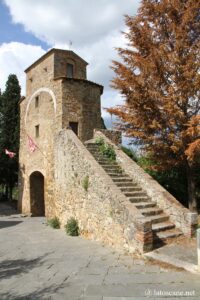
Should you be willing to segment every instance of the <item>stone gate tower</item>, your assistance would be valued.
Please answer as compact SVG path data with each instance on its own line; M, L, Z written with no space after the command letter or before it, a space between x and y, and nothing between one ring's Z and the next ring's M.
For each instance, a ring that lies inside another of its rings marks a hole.
M83 142L92 138L94 128L101 128L101 112L100 97L103 91L102 86L87 80L86 69L88 63L72 51L56 49L52 49L40 58L25 70L26 74L26 97L21 100L20 105L20 152L19 156L20 168L19 184L20 186L19 209L25 213L31 213L34 215L44 215L48 216L53 214L54 206L53 192L54 186L54 149L56 146L54 142L55 136L64 128L70 127ZM33 152L30 152L28 141L31 138L38 148Z

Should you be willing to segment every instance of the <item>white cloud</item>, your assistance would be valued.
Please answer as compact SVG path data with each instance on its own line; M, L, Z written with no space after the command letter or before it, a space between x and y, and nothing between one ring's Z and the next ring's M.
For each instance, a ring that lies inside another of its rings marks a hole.
M37 37L45 41L53 47L68 49L69 40L73 41L72 50L89 62L88 71L88 79L98 83L104 85L104 94L102 98L102 107L110 107L114 105L122 103L121 98L118 93L110 88L110 82L114 75L110 67L113 60L119 60L118 54L115 48L125 46L125 37L121 34L121 30L126 30L124 23L124 14L134 15L138 9L140 0L128 0L124 1L118 0L48 0L44 1L38 0L4 0L5 4L9 7L13 22L22 24L27 32L31 32ZM39 47L15 43L0 45L0 66L4 71L0 73L0 81L3 86L6 76L10 73L15 73L19 76L22 86L24 86L24 79L23 70L45 52ZM8 51L8 60L10 63L5 62L5 55L4 51ZM105 118L111 118L103 109L102 113Z
M25 75L24 71L30 64L36 60L46 52L39 46L29 45L27 45L22 43L14 42L10 42L12 43L7 43L0 45L0 87L3 91L9 74L16 74L19 80L22 90L22 94L25 94Z
M26 30L30 31L40 38L48 42L53 45L59 43L66 44L70 40L74 41L75 44L80 46L92 44L110 34L113 32L118 31L124 27L124 14L135 14L139 4L139 0L134 1L130 0L123 1L119 0L61 0L57 1L53 0L44 1L38 0L3 0L9 7L14 22L23 24Z
M112 59L118 59L117 54L116 47L125 46L125 37L121 34L121 30L125 30L124 18L124 14L134 15L138 9L140 0L128 0L124 1L118 0L48 0L44 1L38 0L4 0L10 10L13 22L22 24L26 31L32 32L35 36L45 41L54 47L66 49L70 40L73 42L72 49L89 62L88 73L88 79L92 80L104 85L108 90L110 81L113 77L113 73L110 68Z

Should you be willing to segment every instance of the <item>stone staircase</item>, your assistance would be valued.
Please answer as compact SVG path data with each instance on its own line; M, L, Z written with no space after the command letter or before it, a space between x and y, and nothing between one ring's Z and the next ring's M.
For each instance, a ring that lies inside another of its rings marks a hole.
M99 164L100 164L116 185L126 197L141 213L145 217L147 221L151 221L152 225L154 248L160 247L175 238L183 234L180 230L176 228L174 224L169 220L169 216L164 213L162 209L157 206L156 202L151 201L144 190L127 175L124 170L121 169L117 162L111 161L107 158L99 151L99 145L93 142L87 142L86 145L87 148Z

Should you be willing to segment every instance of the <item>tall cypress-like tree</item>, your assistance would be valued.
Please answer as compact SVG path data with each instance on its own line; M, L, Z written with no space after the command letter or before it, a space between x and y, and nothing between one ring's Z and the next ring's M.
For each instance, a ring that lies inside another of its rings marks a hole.
M16 75L12 74L7 79L5 91L1 94L0 99L0 133L1 131L0 140L0 163L1 183L5 185L6 190L6 194L7 198L12 199L12 194L13 188L17 182L18 172L18 162L19 140L19 105L20 95L21 89ZM12 159L5 155L5 149L9 150L16 153L16 156Z
M200 0L143 0L136 16L126 16L126 23L129 32L124 33L128 41L127 49L118 48L118 52L123 62L113 62L113 66L116 76L112 82L113 87L119 90L125 99L126 104L107 110L119 118L121 122L119 126L128 136L133 137L136 142L141 145L145 151L150 153L155 162L154 168L166 169L171 167L180 165L184 166L188 181L189 208L194 211L197 207L195 189L194 168L199 159L193 159L199 155L191 155L190 149L195 147L198 134L194 134L194 125L197 131L197 123L200 132L199 120L200 107Z

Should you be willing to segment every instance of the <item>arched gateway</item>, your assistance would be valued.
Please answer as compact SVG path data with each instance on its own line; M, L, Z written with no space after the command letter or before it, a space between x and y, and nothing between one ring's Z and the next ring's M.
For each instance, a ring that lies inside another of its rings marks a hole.
M35 171L30 176L30 202L31 212L33 216L44 216L45 214L45 210L44 191L44 177L41 172Z

